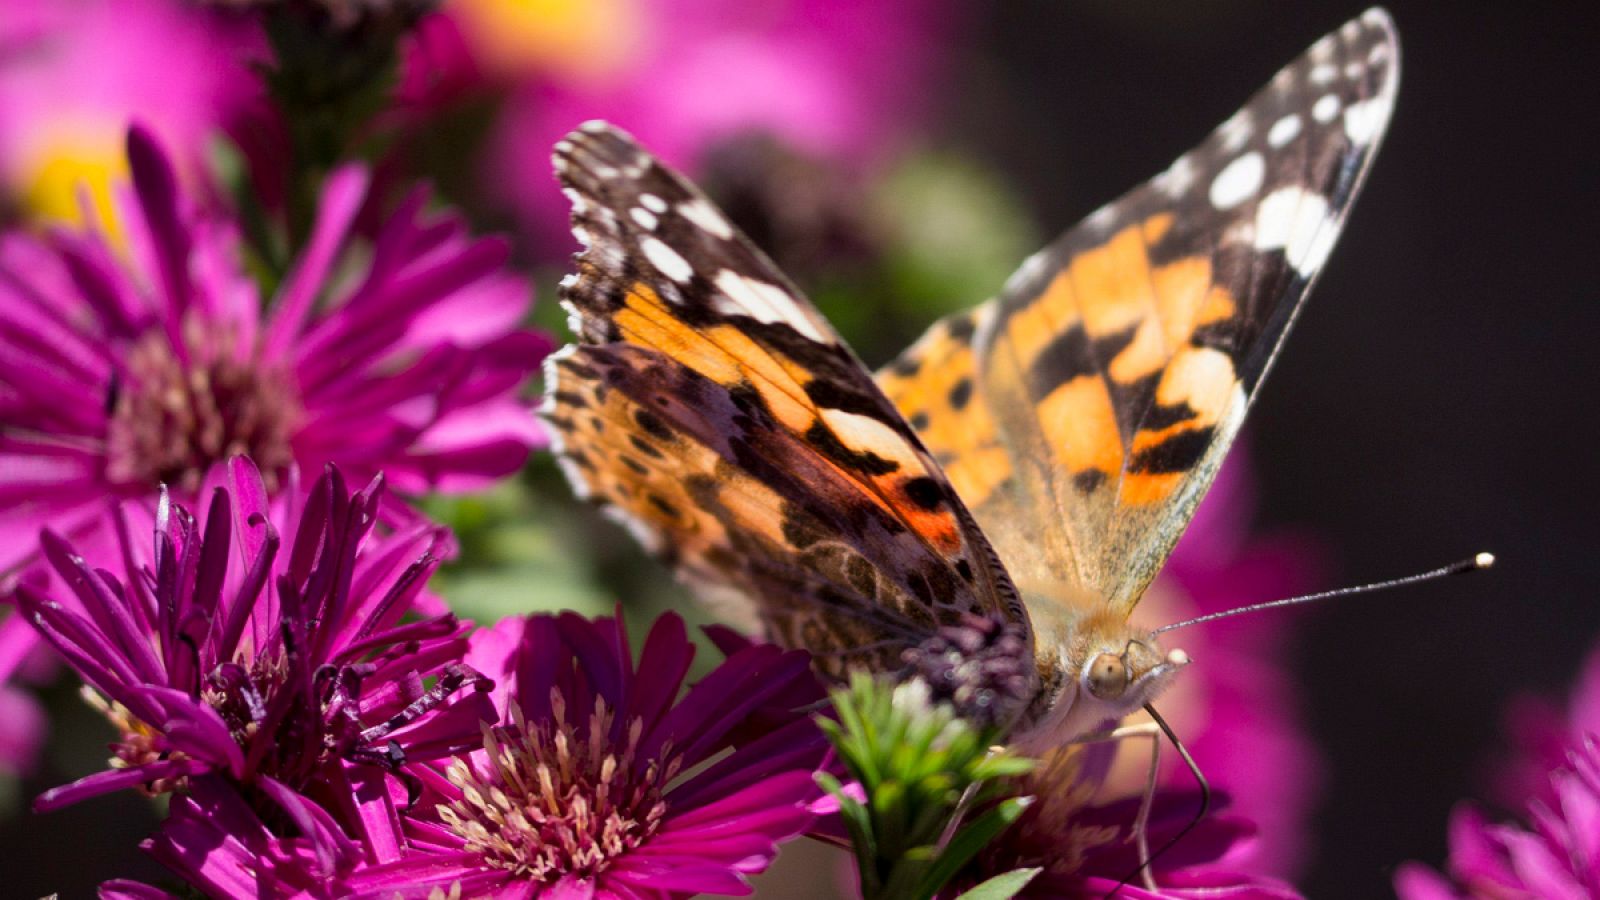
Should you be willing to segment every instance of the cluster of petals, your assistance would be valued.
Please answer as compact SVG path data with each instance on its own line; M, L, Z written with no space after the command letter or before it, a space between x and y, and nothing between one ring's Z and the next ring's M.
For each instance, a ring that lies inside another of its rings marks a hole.
M194 780L223 779L262 807L299 822L314 804L303 799L350 780L349 765L396 772L401 765L446 754L475 741L478 721L487 713L487 681L463 664L469 626L448 614L418 616L427 578L454 545L447 532L426 523L388 534L374 534L383 487L380 480L351 493L336 469L319 478L301 504L292 491L271 502L258 471L248 460L237 459L200 516L162 496L151 515L135 502L123 503L112 515L119 550L109 558L85 559L64 539L48 530L40 540L58 583L47 594L25 582L17 589L20 613L83 679L91 697L119 731L110 768L40 795L34 805L41 813L115 789L186 792Z
M546 337L521 327L532 297L528 282L505 269L508 247L504 240L472 237L460 217L426 211L426 192L416 191L373 229L367 256L354 241L358 215L367 204L368 174L361 166L343 166L328 177L306 245L271 298L263 296L234 222L182 189L168 154L147 131L135 126L125 136L131 186L117 195L115 240L102 226L0 234L0 599L10 593L19 571L48 578L37 537L42 528L69 537L86 556L115 552L117 541L104 514L110 500L152 503L163 484L177 501L195 508L206 474L236 454L251 455L270 488L280 489L292 469L315 474L331 462L357 483L383 472L400 492L476 490L518 470L544 437L519 392L551 344ZM36 659L37 640L28 624L0 609L0 686ZM0 742L21 766L40 729L35 716L15 715L0 723ZM391 493L385 518L416 520ZM0 696L28 711L17 694Z
M1513 705L1511 717L1522 756L1501 768L1502 790L1514 788L1525 811L1521 822L1495 822L1473 803L1463 802L1451 813L1448 829L1449 857L1442 873L1418 862L1407 862L1396 872L1395 889L1402 900L1525 897L1580 898L1600 896L1600 651L1592 652L1579 676L1564 714L1545 702L1528 699Z
M696 894L743 895L752 891L747 878L767 868L781 844L811 827L819 794L812 775L825 756L826 743L808 711L822 695L805 653L745 642L717 629L712 636L730 653L722 663L683 692L695 649L679 616L669 613L656 620L635 663L620 618L589 619L565 613L507 620L477 636L467 662L496 679L497 724L485 729L482 750L416 768L425 790L410 814L399 817L407 853L354 874L346 884L355 896L421 898L460 891L462 896L505 898L671 898Z

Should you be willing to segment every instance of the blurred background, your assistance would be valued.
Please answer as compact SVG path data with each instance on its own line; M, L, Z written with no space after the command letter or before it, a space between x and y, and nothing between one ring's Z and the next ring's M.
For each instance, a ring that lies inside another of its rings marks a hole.
M1506 710L1528 696L1559 700L1600 633L1596 362L1600 306L1594 274L1600 183L1594 150L1600 89L1593 56L1600 17L1586 6L1395 3L1404 73L1395 120L1345 235L1253 411L1222 498L1209 501L1159 597L1140 613L1154 625L1172 610L1218 608L1422 570L1487 549L1500 558L1492 572L1217 628L1194 709L1204 707L1189 727L1208 772L1259 766L1277 774L1238 788L1240 805L1263 826L1263 869L1291 876L1311 897L1384 895L1396 863L1444 859L1447 812L1462 797L1496 800L1494 766L1508 751ZM1188 149L1314 39L1362 10L1341 2L1090 0L969 4L943 0L729 2L725 0L453 0L406 38L396 98L379 116L383 138L364 145L394 197L423 177L483 229L507 231L538 286L538 322L563 334L553 289L572 246L546 161L550 144L583 118L608 117L693 174L814 298L871 366L887 361L937 316L984 299L1028 252ZM0 11L0 169L6 218L18 227L73 220L72 184L102 192L119 179L120 136L130 115L147 122L186 160L185 179L228 205L242 183L263 203L293 206L295 188L272 163L282 133L243 65L268 51L231 11L158 0L59 0ZM618 601L639 617L688 601L619 531L574 504L544 457L522 479L486 496L434 502L429 509L462 532L463 559L440 576L440 588L464 614L485 620L538 607L607 611ZM38 664L25 692L41 698L51 722L8 744L0 805L7 896L84 896L104 877L161 875L134 847L155 816L140 799L115 795L42 818L25 812L36 792L99 768L107 734L65 681ZM0 696L7 722L32 723L37 709L19 692ZM801 897L832 889L827 878L806 884Z

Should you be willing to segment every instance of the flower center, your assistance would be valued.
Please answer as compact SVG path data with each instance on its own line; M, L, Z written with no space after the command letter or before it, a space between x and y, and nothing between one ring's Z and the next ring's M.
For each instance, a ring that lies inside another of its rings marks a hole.
M107 698L91 687L85 686L80 689L80 696L108 720L122 738L109 746L113 753L110 764L115 769L131 768L167 759L183 758L185 754L165 748L160 734L136 717L123 705ZM152 797L181 788L187 779L159 779L137 786L140 792Z
M294 459L289 439L301 412L291 376L285 370L231 357L225 349L232 339L222 335L200 336L187 340L187 359L181 358L161 331L152 331L141 337L128 355L126 381L114 387L110 400L107 476L113 483L149 487L159 483L185 491L197 490L208 468L237 454L249 454L271 489Z
M612 861L643 844L656 832L667 810L662 796L669 781L676 775L681 761L666 754L646 762L636 759L643 725L639 718L629 723L620 745L610 740L615 715L598 698L585 730L565 721L565 701L558 690L552 690L552 720L530 726L514 706L512 725L485 729L486 764L475 766L458 757L447 770L447 777L462 793L461 799L439 807L441 817L489 867L505 869L544 884L567 876L594 877Z

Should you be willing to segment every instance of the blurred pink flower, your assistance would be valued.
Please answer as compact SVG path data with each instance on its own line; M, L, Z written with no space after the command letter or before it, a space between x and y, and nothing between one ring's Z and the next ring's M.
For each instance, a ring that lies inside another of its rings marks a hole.
M1400 866L1394 884L1401 900L1525 897L1579 898L1600 896L1600 647L1586 661L1575 684L1565 717L1551 704L1526 698L1513 702L1508 720L1520 754L1497 774L1497 791L1510 806L1526 809L1526 824L1492 824L1474 804L1463 802L1452 812L1449 824L1449 859L1443 874L1415 861Z
M1321 761L1312 740L1300 729L1300 694L1287 667L1287 638L1299 610L1264 612L1183 629L1164 636L1165 647L1180 647L1197 660L1155 704L1190 750L1208 779L1232 797L1231 811L1258 826L1250 851L1234 861L1238 870L1292 878L1307 854L1309 818L1321 788ZM1290 533L1259 535L1250 528L1253 500L1247 447L1237 445L1157 582L1134 615L1148 627L1306 591L1317 580L1318 556L1313 540ZM1141 742L1121 751L1111 780L1125 791L1135 791L1142 785L1148 765L1147 749ZM1173 788L1192 788L1192 775L1169 753L1164 756L1163 783Z
M193 505L206 472L236 453L251 454L274 487L295 467L311 476L335 462L354 480L367 481L382 469L401 492L476 489L517 470L544 437L518 392L551 345L546 337L519 327L532 299L529 285L503 268L509 251L502 240L474 238L456 216L424 213L425 195L417 191L376 228L370 257L358 257L349 240L353 220L367 193L367 172L351 165L329 176L312 238L274 298L261 297L231 221L205 211L179 188L170 160L150 134L136 127L126 135L132 187L116 191L127 246L114 246L99 229L0 234L0 595L36 555L41 528L67 535L89 557L116 546L104 526L107 503L120 498L152 500L163 483L179 502ZM28 660L34 636L18 617L0 615L0 685ZM7 744L27 744L27 716L0 721ZM409 519L405 505L389 499L385 515Z
M1551 772L1565 765L1571 748L1581 743L1587 735L1600 735L1600 645L1589 654L1573 685L1565 708L1543 696L1525 695L1513 699L1504 716L1504 732L1515 737L1511 759L1497 761L1491 773L1492 793L1498 802L1508 808L1518 808L1532 799L1551 805L1556 800L1550 776Z
M550 237L565 221L565 205L544 163L552 145L574 126L587 119L604 118L630 131L665 159L690 171L711 144L747 132L767 132L802 153L849 162L866 162L885 152L930 97L930 68L948 15L941 0L852 3L839 0L799 0L754 4L728 0L537 0L455 0L442 18L425 23L413 45L404 96L414 100L444 97L479 78L499 82L509 91L508 106L489 141L487 180L536 236Z
M1116 895L1137 900L1199 900L1203 898L1236 898L1240 900L1289 900L1300 896L1291 886L1276 879L1248 873L1260 830L1248 818L1231 810L1225 793L1207 817L1153 861L1150 872L1156 887L1151 891L1137 874L1139 857L1132 830L1141 796L1107 789L1103 781L1114 747L1104 745L1066 745L1046 755L1034 771L1022 777L1018 792L1036 798L1019 820L980 853L977 862L954 886L963 889L998 874L1029 866L1043 869L1018 896L1032 900ZM1166 846L1192 819L1200 800L1194 791L1157 790L1148 826L1148 842L1153 851ZM1102 792L1112 793L1113 800L1097 799Z
M24 776L31 773L47 731L45 713L31 695L13 685L0 685L0 722L6 723L0 729L0 775ZM33 643L20 629L10 634L0 632L0 641L24 642L30 648ZM0 647L0 654L7 652Z
M1450 858L1444 875L1416 862L1403 864L1396 873L1395 890L1402 900L1447 900L1451 898L1570 898L1576 900L1600 896L1600 744L1592 734L1570 749L1565 764L1546 773L1551 803L1535 798L1527 804L1528 825L1490 823L1470 802L1459 805L1451 815L1449 827Z
M33 555L37 533L47 527L82 540L112 497L152 497L161 483L187 504L209 468L240 452L251 456L274 488L293 464L310 475L335 462L356 482L383 471L402 492L476 489L517 470L544 437L517 392L549 347L548 338L519 328L530 301L529 285L503 268L508 252L503 240L470 237L462 220L423 212L425 196L416 192L378 228L370 260L346 272L350 226L366 195L366 172L345 166L328 178L312 240L270 302L258 293L230 221L202 213L178 190L167 157L149 135L137 127L127 136L134 190L120 215L131 235L126 257L94 233L54 232L42 239L15 232L0 238L0 485L0 573Z
M140 121L174 151L180 176L197 176L210 135L242 122L242 114L259 101L260 87L247 65L264 51L259 34L248 22L180 0L22 0L0 5L0 183L36 220L83 224L77 191L82 184L102 222L115 231L120 226L111 219L113 186L126 182L127 172L122 140L131 121Z

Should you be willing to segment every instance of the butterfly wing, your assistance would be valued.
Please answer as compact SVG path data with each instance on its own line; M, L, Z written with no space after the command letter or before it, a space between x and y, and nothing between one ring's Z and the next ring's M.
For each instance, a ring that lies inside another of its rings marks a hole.
M1026 626L1026 615L1003 569L942 472L864 368L812 306L698 191L615 128L590 122L556 145L555 169L574 206L573 229L586 246L561 291L580 342L557 356L547 371L545 412L566 470L580 493L607 507L673 561L703 592L753 612L782 642L810 649L838 669L853 663L899 666L899 651L971 611Z
M1392 111L1398 76L1398 46L1387 15L1373 9L1322 40L1280 73L1210 137L1158 177L1108 205L1022 265L998 298L970 313L947 319L881 373L880 382L940 460L1023 589L1050 584L1084 589L1125 613L1132 609L1182 533L1240 426L1249 402L1330 251Z

